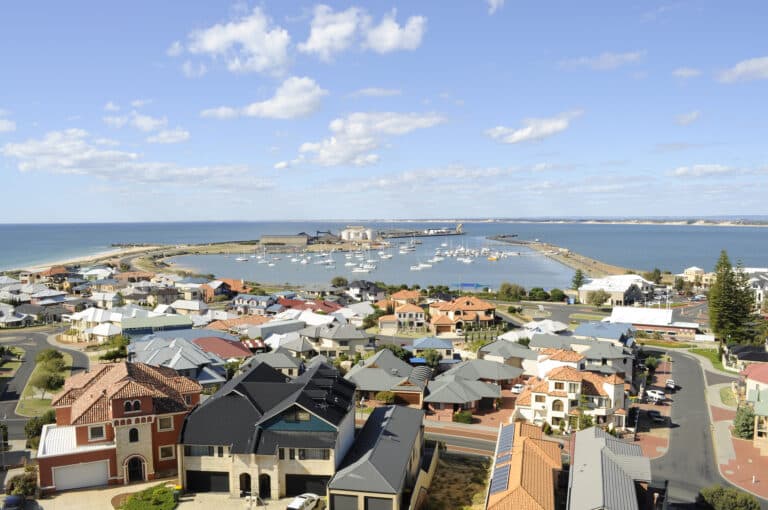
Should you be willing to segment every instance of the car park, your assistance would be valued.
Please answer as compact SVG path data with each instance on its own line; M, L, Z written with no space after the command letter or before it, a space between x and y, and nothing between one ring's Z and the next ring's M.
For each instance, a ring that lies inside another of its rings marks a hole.
M512 387L511 392L515 394L519 394L523 391L524 387L524 385L520 383L517 383Z
M286 508L286 510L307 510L314 509L317 507L319 499L320 499L318 495L311 493L305 493L295 497Z

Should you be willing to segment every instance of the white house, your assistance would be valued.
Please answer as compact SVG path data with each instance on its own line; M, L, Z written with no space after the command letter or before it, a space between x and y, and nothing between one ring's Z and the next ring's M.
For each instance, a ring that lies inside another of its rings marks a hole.
M579 300L583 303L588 302L591 293L602 290L607 293L609 297L606 303L612 306L621 306L631 304L635 302L642 301L645 296L652 293L654 284L638 275L632 274L627 274L623 275L613 275L602 278L594 279L578 288L578 294Z
M340 232L341 240L354 242L369 241L374 241L376 233L373 229L362 226L348 226Z

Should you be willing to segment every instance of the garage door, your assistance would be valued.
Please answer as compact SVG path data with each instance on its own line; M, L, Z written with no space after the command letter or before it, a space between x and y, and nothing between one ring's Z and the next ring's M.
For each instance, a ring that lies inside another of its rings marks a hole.
M57 490L63 490L79 488L102 485L106 485L108 481L109 465L109 460L100 461L53 468L53 482Z
M365 497L365 510L392 510L393 506L393 502L392 499L379 498L369 497Z
M192 471L187 471L187 489L192 492L229 492L229 472Z
M323 476L295 475L286 475L286 495L287 497L299 495L306 492L322 495L326 493L326 487L331 477Z
M331 501L330 510L358 510L358 496L347 495L331 494Z

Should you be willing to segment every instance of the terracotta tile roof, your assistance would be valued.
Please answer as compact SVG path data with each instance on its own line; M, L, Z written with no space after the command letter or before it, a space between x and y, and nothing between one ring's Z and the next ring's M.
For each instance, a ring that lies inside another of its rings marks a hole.
M123 363L100 365L95 369L86 373L78 374L67 381L61 394L53 399L52 406L58 407L71 406L70 425L104 422L111 419L111 400L144 397L153 397L153 413L164 413L187 409L183 394L198 393L203 389L197 382L177 374L174 370L164 367L154 367L141 363Z
M583 377L584 373L577 370L573 368L566 366L556 368L549 372L547 378L551 380L573 382L581 382Z
M273 319L271 317L254 315L250 315L237 318L215 321L206 326L209 329L213 329L223 331L227 331L236 326L243 325L260 325L268 322Z
M768 363L750 363L741 373L744 377L758 382L768 384Z
M500 454L506 453L510 455L509 460L496 461L497 466L509 464L509 476L506 490L489 495L487 510L555 510L555 474L562 469L560 450L557 443L541 440L541 430L533 426L524 426L520 423L515 423L514 438L511 450Z
M46 277L64 274L68 272L65 266L54 266L37 274L41 276Z
M431 324L436 325L451 325L455 322L446 315L441 315L439 316L433 316L431 319Z
M421 297L420 291L416 290L410 291L412 290L401 290L396 292L391 295L391 299L400 301L407 300L414 300L418 301Z
M193 343L197 345L204 351L215 354L223 359L236 358L241 358L250 357L252 353L245 345L240 342L235 342L217 337L204 337L202 338L194 339Z
M382 310L386 310L391 307L392 308L394 308L395 304L392 300L386 299L374 303L374 306Z
M309 310L315 312L321 311L325 313L332 313L343 307L337 304L321 300L312 300L308 301L293 299L280 298L277 303L287 308L301 310Z
M127 280L131 278L152 278L156 275L154 273L141 271L132 271L128 272L124 272L120 273L114 275L114 278L118 280Z
M460 297L448 302L433 303L432 307L442 311L454 311L458 310L465 311L478 311L495 310L495 306L485 301L473 296L469 296L465 297Z
M246 286L244 280L231 279L223 278L219 278L219 280L227 284L233 292L242 293L248 293L250 290L250 288Z
M534 382L530 387L532 393L548 393L549 383L547 380L542 380L538 382Z
M398 307L395 310L396 313L409 313L407 312L416 313L424 313L424 310L420 307L414 304L409 303Z
M542 354L546 354L550 359L555 361L570 362L574 362L576 363L584 359L584 356L576 352L571 350L561 349L556 349L548 348L541 351Z
M531 406L532 394L530 389L524 389L517 397L515 401L515 406L526 406L524 407Z

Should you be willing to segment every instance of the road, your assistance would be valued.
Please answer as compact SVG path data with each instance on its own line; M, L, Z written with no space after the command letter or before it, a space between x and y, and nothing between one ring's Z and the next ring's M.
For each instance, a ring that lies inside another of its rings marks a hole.
M429 432L425 432L425 438L440 441L445 443L449 451L454 451L457 453L475 453L479 455L492 455L495 450L496 444L496 440L492 441L483 439L478 439L470 437L458 436ZM471 452L466 450L473 450L476 452Z
M4 393L0 397L0 417L5 417L8 428L9 439L25 439L24 428L27 418L16 414L15 409L19 398L35 365L35 356L42 350L52 347L47 340L49 334L57 334L60 330L53 330L30 332L22 330L0 333L0 344L7 346L19 346L25 350L24 359L14 378L9 382ZM73 358L73 373L88 369L88 357L80 351L67 349L59 349L70 353Z

